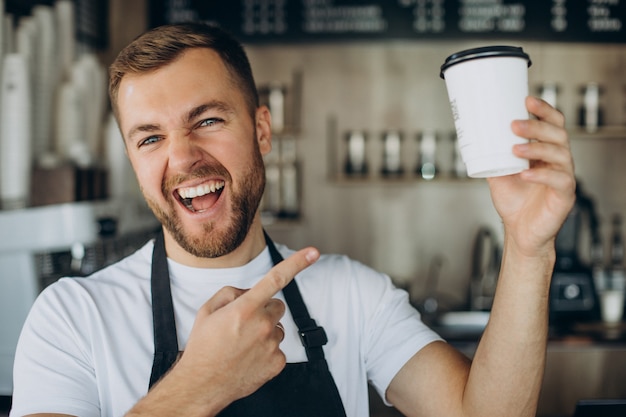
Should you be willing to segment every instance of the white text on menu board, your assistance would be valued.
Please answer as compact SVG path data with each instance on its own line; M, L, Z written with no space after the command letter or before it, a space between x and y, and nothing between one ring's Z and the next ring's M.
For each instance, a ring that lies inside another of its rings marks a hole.
M241 30L247 35L252 35L259 34L263 35L274 34L282 34L286 32L288 28L286 10L287 0L243 0L242 21Z
M622 28L622 21L619 17L615 17L612 13L611 8L613 6L619 6L621 0L589 0L587 9L588 19L587 23L591 32L619 32Z
M388 28L388 22L384 19L382 9L380 5L354 5L350 6L344 5L334 5L333 0L303 0L303 31L307 33L382 33Z
M520 3L504 4L503 0L461 0L459 10L459 17L458 28L463 32L471 32L475 33L486 32L522 32L525 27L525 21L526 9L524 4Z
M399 0L399 5L403 7L413 7L413 14L414 18L413 23L413 29L418 33L442 33L445 29L445 13L444 0Z

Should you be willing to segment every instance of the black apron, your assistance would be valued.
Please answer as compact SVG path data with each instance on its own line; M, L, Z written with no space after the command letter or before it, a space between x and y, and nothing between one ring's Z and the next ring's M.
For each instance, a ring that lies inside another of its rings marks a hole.
M282 372L249 396L235 401L222 411L219 416L336 417L346 417L340 396L332 376L329 371L322 347L327 341L324 329L316 324L310 317L297 286L296 281L292 280L283 290L287 305L291 312L307 355L308 362L294 363L287 363ZM159 233L155 240L152 260L151 283L155 354L149 388L158 381L173 365L179 354L167 259L164 245L163 234ZM266 233L265 239L269 249L274 265L284 260L269 237Z

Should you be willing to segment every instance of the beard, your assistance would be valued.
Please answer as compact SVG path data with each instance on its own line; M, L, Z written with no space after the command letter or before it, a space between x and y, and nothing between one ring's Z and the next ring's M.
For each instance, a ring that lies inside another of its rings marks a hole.
M184 176L179 176L163 182L162 187L162 193L167 203L167 207L161 207L142 190L147 203L163 227L167 229L179 246L192 255L203 258L217 258L230 253L240 246L245 239L253 222L265 188L265 169L263 160L258 144L255 140L253 162L243 174L239 187L235 188L230 174L223 165L216 163L210 166L206 165L199 167L189 174ZM231 212L225 225L217 225L213 222L207 222L201 225L202 233L198 236L187 232L184 228L176 209L178 202L174 199L172 190L182 181L192 178L201 178L216 174L225 178L225 188L229 187Z

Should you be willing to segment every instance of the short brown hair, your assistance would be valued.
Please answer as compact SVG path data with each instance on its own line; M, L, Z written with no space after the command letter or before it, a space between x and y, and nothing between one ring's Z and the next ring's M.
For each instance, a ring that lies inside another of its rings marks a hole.
M109 95L114 113L119 120L117 101L120 82L126 74L140 74L156 70L174 61L185 51L192 48L206 48L214 50L222 59L235 85L239 87L243 94L252 117L259 104L258 94L248 58L241 44L227 32L217 26L200 23L182 23L162 26L152 29L138 37L121 51L109 68Z

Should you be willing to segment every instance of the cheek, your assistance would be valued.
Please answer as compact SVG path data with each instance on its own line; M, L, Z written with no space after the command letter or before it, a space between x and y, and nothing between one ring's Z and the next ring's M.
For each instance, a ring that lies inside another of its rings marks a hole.
M144 160L130 157L129 159L136 176L139 185L144 192L148 192L149 194L154 195L156 189L160 195L162 172L155 161L148 158Z
M232 175L238 172L246 171L250 166L252 162L253 153L256 152L252 144L248 142L238 141L233 140L231 143L224 146L212 148L209 153L213 159L223 165Z

